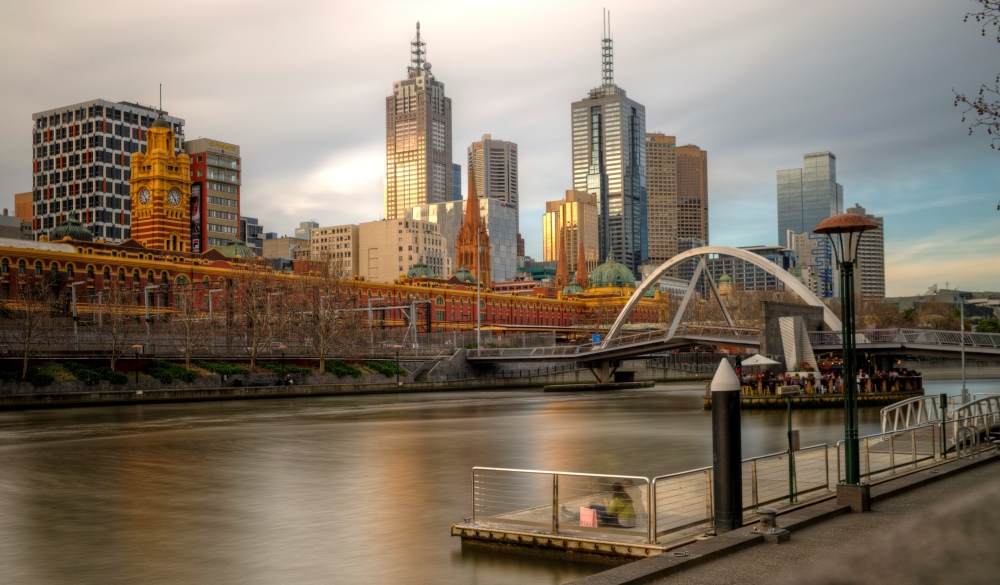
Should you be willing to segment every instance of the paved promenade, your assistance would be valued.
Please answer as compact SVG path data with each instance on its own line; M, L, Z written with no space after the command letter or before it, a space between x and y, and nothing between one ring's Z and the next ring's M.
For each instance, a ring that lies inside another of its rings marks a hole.
M792 527L791 541L776 545L759 543L746 528L678 550L689 557L663 556L633 563L578 581L590 585L653 583L663 585L698 585L744 583L799 584L806 585L916 583L994 584L1000 582L1000 556L995 551L1000 538L1000 458L989 456L977 460L953 462L872 487L872 512L861 514L844 513L831 501L778 517L779 525ZM664 572L687 565L694 565L664 576Z

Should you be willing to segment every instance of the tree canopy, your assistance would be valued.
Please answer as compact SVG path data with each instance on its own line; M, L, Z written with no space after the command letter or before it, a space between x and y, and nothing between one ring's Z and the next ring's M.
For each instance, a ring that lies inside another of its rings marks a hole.
M977 94L968 94L955 91L954 106L963 108L962 121L969 124L969 135L973 134L977 128L985 127L987 134L991 136L991 148L996 149L1000 138L1000 73L991 84L982 84ZM980 24L982 36L986 37L988 30L991 36L996 29L996 40L1000 44L1000 0L974 0L979 5L980 11L967 13L964 19L967 23L970 19Z

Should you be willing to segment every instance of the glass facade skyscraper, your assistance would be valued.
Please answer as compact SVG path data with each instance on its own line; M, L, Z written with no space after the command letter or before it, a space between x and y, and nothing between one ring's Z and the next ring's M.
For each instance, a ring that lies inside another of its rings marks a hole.
M829 152L804 154L804 168L777 171L778 228L778 243L784 245L787 230L791 230L796 233L810 233L821 222L830 217L843 213L843 187L836 182L836 156Z
M613 80L611 39L609 31L603 42L603 84L589 92L588 97L571 105L573 189L593 194L597 196L599 248L602 260L612 252L615 258L636 274L648 258L646 182L646 135L644 106L627 97L625 90L615 85Z

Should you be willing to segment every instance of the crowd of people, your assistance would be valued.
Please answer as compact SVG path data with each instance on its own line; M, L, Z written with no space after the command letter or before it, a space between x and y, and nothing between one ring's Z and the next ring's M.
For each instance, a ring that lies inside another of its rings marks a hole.
M773 395L777 393L777 389L784 386L800 386L804 393L811 394L844 393L844 381L840 370L829 370L816 377L815 372L781 373L770 371L758 373L740 373L744 395ZM904 368L895 368L888 371L875 370L870 374L863 370L858 372L856 381L859 392L864 393L895 392L920 389L920 373Z

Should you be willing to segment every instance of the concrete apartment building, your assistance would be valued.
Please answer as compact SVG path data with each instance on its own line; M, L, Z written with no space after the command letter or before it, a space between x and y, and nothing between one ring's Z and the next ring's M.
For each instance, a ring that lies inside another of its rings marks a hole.
M868 298L885 298L885 263L884 240L884 218L866 213L866 209L856 203L854 207L847 209L846 213L862 216L878 225L878 229L867 231L863 233L858 244L858 264L855 281L856 287L856 293Z
M682 241L698 240L706 245L709 241L707 163L707 152L694 145L676 146L676 137L658 133L647 133L646 138L646 160L649 264L659 266L682 251ZM674 275L679 273L676 268L670 272Z
M581 191L567 190L563 200L546 202L546 211L543 217L543 262L557 262L559 258L559 245L560 237L565 240L568 269L571 276L579 270L579 246L583 244L588 274L604 261L598 257L598 214L595 195Z
M240 201L241 171L240 146L209 138L200 138L182 143L184 151L190 157L192 189L191 198L191 231L192 237L191 250L195 252L205 251L210 248L222 248L232 240L240 239Z
M295 251L308 246L308 240L285 236L263 239L262 252L263 257L269 259L296 260Z
M415 264L422 261L437 275L443 274L447 249L437 224L427 221L402 218L363 223L358 225L358 275L375 282L392 282L404 275Z
M426 59L425 43L421 40L419 23L417 23L417 36L411 43L411 61L406 79L393 83L393 95L386 97L386 168L385 219L402 219L414 206L451 201L453 197L452 126L451 99L445 96L445 86L435 78Z
M327 261L333 270L342 272L344 278L350 278L359 273L359 224L347 224L338 226L316 227L309 229L309 240L303 240L308 248L310 261L319 262ZM399 247L398 243L392 246L393 250Z
M32 147L32 228L35 239L55 227L62 220L75 216L84 224L94 237L118 244L131 236L131 199L130 194L131 154L146 151L146 131L161 113L152 107L133 103L96 99L39 112L33 114ZM185 120L162 113L175 135L174 154L180 153Z

